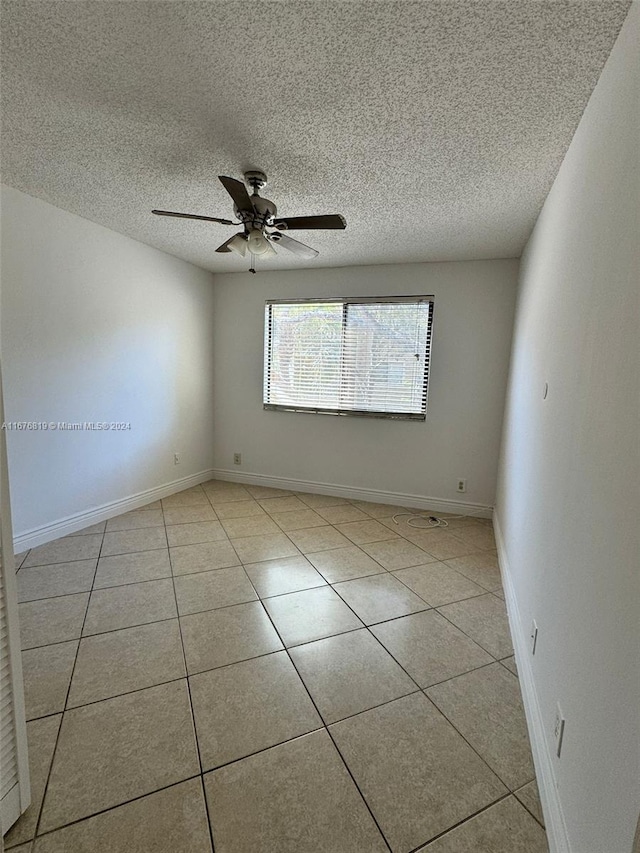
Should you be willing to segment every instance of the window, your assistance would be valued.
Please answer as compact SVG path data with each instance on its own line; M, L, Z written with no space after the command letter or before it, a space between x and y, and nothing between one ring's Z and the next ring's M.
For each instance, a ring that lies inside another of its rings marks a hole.
M370 298L294 301L270 300L265 305L265 344L264 409L425 420L433 309L433 297L426 297Z

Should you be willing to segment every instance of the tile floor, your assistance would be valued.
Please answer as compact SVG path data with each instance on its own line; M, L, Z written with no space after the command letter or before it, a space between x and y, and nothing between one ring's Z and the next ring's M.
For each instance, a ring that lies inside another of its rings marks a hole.
M33 804L3 840L14 853L331 853L544 853L547 848L490 521L453 518L447 530L419 530L391 517L403 508L212 481L22 554L18 574Z

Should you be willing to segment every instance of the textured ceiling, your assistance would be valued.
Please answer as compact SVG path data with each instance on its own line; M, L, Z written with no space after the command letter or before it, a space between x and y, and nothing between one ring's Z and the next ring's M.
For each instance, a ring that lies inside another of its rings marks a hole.
M153 207L229 218L232 206L216 175L240 176L247 167L263 169L270 179L264 194L275 201L282 216L340 212L348 219L347 231L292 233L322 252L315 261L303 261L282 250L263 266L282 268L519 256L626 14L630 0L423 0L419 2L300 0L176 2L89 2L9 0L2 3L2 172L4 183L213 271L244 271L248 263L234 255L215 255L214 248L234 232L229 226L154 217Z

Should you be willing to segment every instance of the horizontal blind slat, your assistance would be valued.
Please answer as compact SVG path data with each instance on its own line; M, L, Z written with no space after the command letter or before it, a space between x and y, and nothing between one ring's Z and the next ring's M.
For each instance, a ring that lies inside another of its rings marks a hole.
M325 410L424 415L426 410L433 302L425 298L392 303L369 301L351 302L347 300L322 302L270 303L265 306L265 351L264 404L271 406Z

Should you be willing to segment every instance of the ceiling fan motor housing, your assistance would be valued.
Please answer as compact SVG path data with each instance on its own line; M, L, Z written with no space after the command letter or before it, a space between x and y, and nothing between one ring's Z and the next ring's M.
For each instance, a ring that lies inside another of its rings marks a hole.
M252 196L252 200L255 205L253 212L239 210L234 206L235 214L239 221L243 224L250 230L263 230L265 226L273 227L274 218L278 208L270 201L260 197Z

